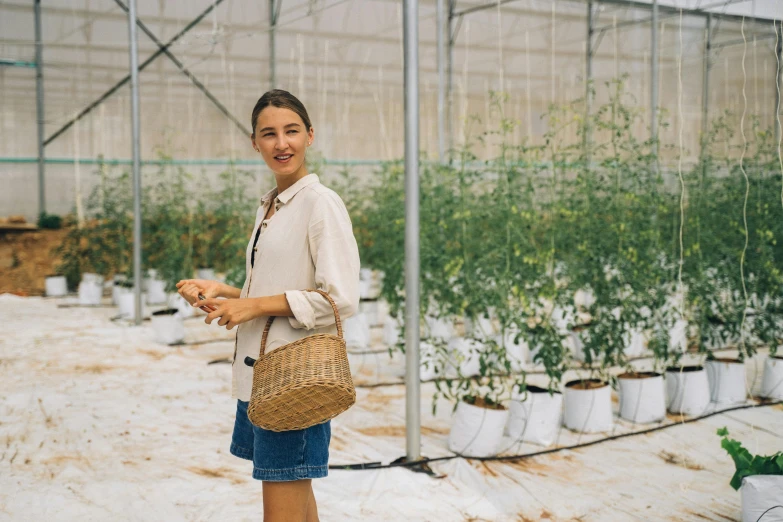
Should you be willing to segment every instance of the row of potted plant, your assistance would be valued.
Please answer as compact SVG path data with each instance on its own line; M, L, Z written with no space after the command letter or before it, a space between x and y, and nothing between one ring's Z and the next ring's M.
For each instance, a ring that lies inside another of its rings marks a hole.
M783 229L779 159L772 133L755 123L740 146L726 114L718 118L705 139L698 164L666 171L659 158L682 151L667 151L657 142L636 140L634 131L641 119L621 80L606 84L608 101L586 119L582 102L551 107L547 115L549 129L542 144L509 144L516 123L504 115L504 94L492 95L498 130L473 136L474 118L465 122L466 143L447 164L423 163L421 171L421 289L423 325L437 329L464 317L470 331L462 339L430 339L421 345L426 372L433 372L439 357L444 379L438 381L439 394L452 400L458 411L469 403L496 408L502 403L500 392L515 389L525 394L524 373L508 376L516 358L511 347L526 344L549 378L548 392L559 392L564 373L578 361L583 377L565 388L605 394L605 419L612 420L608 385L612 368L628 368L619 385L623 404L635 410L634 389L655 388L660 413L666 386L673 410L694 413L690 400L734 400L742 383L733 390L726 375L744 376L743 361L755 355L758 345L768 346L773 357L767 367L776 369L775 351L783 339ZM378 171L369 197L348 199L363 262L385 274L380 292L394 317L400 317L404 302L404 173L402 163L391 162ZM708 362L709 374L684 364L686 360L716 359L714 349L736 345L737 360ZM632 370L630 355L647 345L655 361L651 373ZM474 335L472 326L491 320L499 326L494 339ZM472 150L476 145L497 147L497 157L480 163Z

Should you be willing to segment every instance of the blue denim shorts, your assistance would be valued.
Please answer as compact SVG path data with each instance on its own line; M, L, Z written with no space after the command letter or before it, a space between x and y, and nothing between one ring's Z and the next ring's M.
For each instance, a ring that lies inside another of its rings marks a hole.
M247 414L248 403L238 399L236 417L230 450L233 455L253 462L252 478L264 481L282 482L326 477L328 473L328 462L331 433L330 421L306 429L281 432L274 432L252 425Z

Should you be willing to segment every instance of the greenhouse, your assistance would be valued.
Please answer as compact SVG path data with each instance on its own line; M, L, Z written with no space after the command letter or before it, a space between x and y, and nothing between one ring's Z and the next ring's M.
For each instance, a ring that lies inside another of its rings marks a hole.
M0 0L0 303L7 312L0 331L0 522L41 520L494 521L783 521L783 3L776 0L128 0Z

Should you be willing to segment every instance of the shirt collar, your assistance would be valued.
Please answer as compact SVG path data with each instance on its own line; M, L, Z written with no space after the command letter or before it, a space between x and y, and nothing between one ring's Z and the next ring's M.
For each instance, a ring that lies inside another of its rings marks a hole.
M265 194L261 199L262 205L267 203L276 197L282 204L286 204L297 193L304 188L319 181L318 175L314 174L309 174L299 180L280 194L277 193L277 186Z

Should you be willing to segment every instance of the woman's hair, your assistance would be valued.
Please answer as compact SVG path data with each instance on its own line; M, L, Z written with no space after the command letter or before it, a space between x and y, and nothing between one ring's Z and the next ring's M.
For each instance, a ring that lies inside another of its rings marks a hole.
M273 89L263 94L254 107L252 114L252 125L253 135L255 135L256 127L258 116L264 108L271 106L279 108L285 108L291 110L299 115L305 125L306 131L309 132L312 126L306 109L300 100L290 93L284 90L278 89Z

